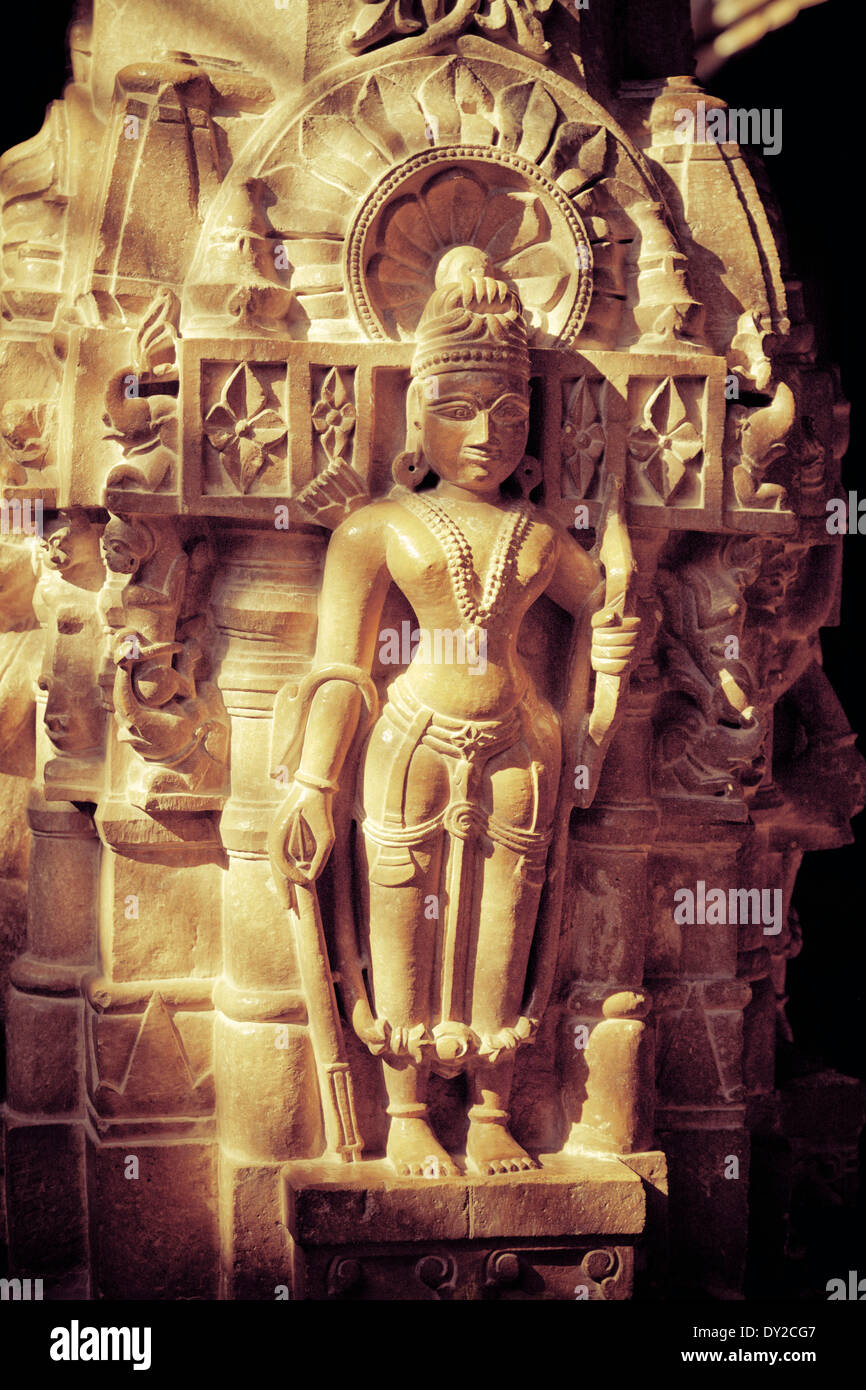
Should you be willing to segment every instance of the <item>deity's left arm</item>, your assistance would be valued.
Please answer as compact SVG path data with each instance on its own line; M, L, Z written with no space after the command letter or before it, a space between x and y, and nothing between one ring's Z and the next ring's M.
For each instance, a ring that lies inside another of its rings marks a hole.
M562 709L563 760L569 762L586 711L590 666L590 654L587 633L589 616L600 604L602 593L602 574L597 561L566 530L559 528L559 545L556 568L546 591L548 597L573 617L573 624L567 669L567 680Z
M549 852L547 885L536 927L519 1028L535 1030L546 1009L555 973L564 868L563 855L563 817L567 817L572 805L573 770L579 734L585 719L589 686L589 616L601 601L602 589L600 568L594 558L557 524L553 523L559 540L556 568L546 591L548 597L574 618L567 669L567 682L561 710L562 738L562 764L553 841Z
M553 842L549 853L547 893L538 920L522 1014L535 1025L546 1009L555 973L567 845L567 825L574 798L576 764L587 727L590 671L621 673L633 659L637 634L634 626L619 628L603 606L605 585L600 564L565 531L561 536L557 566L546 594L574 617L565 696L562 709L562 767Z

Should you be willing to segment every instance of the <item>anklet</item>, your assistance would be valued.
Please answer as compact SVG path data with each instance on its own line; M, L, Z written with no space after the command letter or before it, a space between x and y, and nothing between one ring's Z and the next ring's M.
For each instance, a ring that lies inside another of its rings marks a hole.
M426 1119L428 1115L428 1108L426 1104L422 1103L415 1103L399 1104L389 1104L385 1111L390 1117L403 1119L413 1118Z
M508 1117L508 1112L504 1110L496 1110L480 1105L471 1107L468 1111L468 1117L471 1122L492 1123L501 1123L507 1121Z

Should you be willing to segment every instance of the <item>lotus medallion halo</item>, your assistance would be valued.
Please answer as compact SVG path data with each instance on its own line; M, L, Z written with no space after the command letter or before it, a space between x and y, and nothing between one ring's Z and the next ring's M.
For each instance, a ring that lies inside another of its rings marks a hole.
M530 332L537 347L572 342L585 319L592 292L592 252L586 230L570 199L533 164L516 154L479 147L441 147L412 157L383 179L367 196L347 241L346 277L357 316L371 337L405 340L413 336L444 256L455 247L476 247L491 267L491 273L519 295Z

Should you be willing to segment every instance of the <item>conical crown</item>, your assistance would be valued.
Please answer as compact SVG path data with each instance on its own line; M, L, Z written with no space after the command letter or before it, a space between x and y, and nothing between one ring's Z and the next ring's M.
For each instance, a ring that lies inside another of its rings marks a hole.
M519 297L494 275L492 266L485 254L473 246L458 246L446 253L437 269L434 291L427 303L418 326L417 344L411 373L417 378L448 371L471 369L478 365L493 366L516 373L528 380L530 368L526 326Z

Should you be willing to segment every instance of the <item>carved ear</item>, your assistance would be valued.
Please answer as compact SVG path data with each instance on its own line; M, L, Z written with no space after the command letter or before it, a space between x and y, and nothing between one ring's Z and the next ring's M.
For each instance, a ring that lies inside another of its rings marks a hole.
M408 389L406 399L406 444L407 450L414 451L416 441L420 443L421 413L420 407L421 399L421 386L417 380L413 380Z
M419 443L415 450L407 450L397 455L392 465L392 474L396 483L411 490L416 489L427 474L428 469Z
M512 475L519 488L523 499L528 499L530 493L542 481L542 469L538 460L526 454Z
M412 381L407 392L406 403L406 449L396 456L392 465L392 476L399 485L412 489L416 489L429 471L423 457L421 437L420 404L420 382Z

